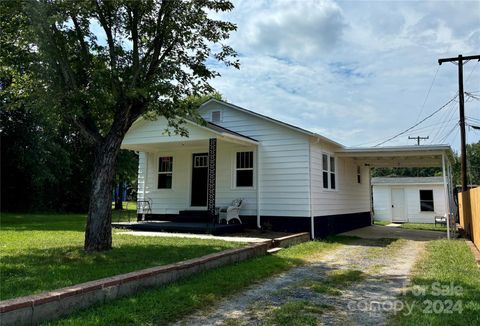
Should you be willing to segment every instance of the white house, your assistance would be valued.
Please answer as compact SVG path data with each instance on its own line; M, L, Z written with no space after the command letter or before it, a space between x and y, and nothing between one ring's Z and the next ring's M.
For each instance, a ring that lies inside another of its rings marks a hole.
M443 216L447 211L445 196L444 182L443 177L376 177L372 179L374 218L378 220L397 222L434 223L434 216Z
M399 148L351 149L320 135L222 101L211 99L200 107L200 113L208 123L201 125L188 121L185 125L189 132L188 138L166 133L167 123L163 117L154 121L140 119L134 123L124 138L122 148L139 151L138 200L150 200L153 211L145 218L157 220L180 220L186 216L200 218L204 213L215 214L215 207L227 206L235 198L245 198L246 205L240 212L243 222L255 227L270 225L274 230L295 231L310 231L313 237L335 233L371 224L371 201L370 168L376 166L436 166L448 164L445 158L450 148L444 145L416 148L405 147Z

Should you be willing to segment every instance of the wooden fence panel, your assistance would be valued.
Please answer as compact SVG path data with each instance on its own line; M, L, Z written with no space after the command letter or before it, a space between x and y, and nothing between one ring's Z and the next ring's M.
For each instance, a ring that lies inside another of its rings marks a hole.
M480 250L480 188L475 188L469 190L465 192L459 193L458 200L459 198L459 210L460 216L459 218L461 227L464 229L466 236L470 238Z

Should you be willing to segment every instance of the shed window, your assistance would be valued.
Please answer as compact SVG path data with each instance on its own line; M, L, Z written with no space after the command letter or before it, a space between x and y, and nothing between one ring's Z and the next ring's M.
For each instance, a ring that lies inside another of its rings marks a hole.
M433 190L420 190L420 207L421 211L434 211L434 205L433 194Z
M322 168L323 184L323 188L326 189L336 189L336 178L335 173L336 175L335 166L335 158L332 156L328 154L322 154Z
M172 187L172 175L173 161L173 157L169 156L171 157L159 157L158 174L158 189L171 189Z
M236 155L236 187L253 187L253 151L247 152L237 152Z
M211 114L211 122L216 123L221 122L221 111L212 111Z

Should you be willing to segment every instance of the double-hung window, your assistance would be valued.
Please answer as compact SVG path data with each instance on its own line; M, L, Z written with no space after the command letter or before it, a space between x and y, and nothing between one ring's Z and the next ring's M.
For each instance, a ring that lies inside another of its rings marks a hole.
M171 189L172 187L172 181L173 161L173 157L169 156L165 156L167 157L159 157L158 162L158 189Z
M322 166L323 188L326 189L336 189L336 178L335 173L336 175L335 166L335 158L332 156L328 154L322 154Z
M434 211L434 207L433 190L420 190L420 209L422 212L425 211Z
M254 167L253 156L252 150L247 152L236 152L235 183L236 187L253 187L253 171Z

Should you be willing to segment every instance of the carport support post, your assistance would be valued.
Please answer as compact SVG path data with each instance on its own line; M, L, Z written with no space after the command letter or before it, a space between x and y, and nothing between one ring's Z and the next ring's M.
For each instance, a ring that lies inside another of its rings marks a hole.
M216 214L215 210L216 184L216 160L217 142L217 138L209 138L208 164L208 168L207 191L207 209L213 222L216 217L215 214Z
M446 163L445 154L442 154L442 171L444 184L445 204L446 215L447 223L447 238L450 239L450 209L449 198L447 181L446 168Z

